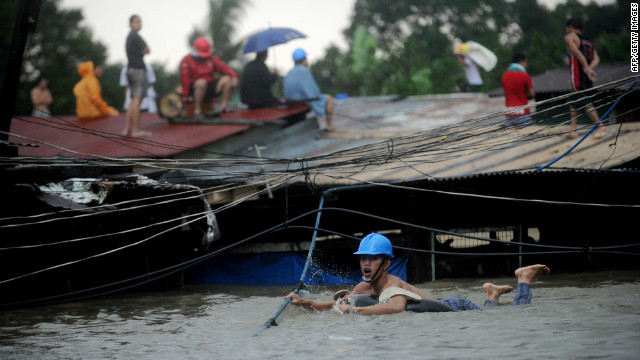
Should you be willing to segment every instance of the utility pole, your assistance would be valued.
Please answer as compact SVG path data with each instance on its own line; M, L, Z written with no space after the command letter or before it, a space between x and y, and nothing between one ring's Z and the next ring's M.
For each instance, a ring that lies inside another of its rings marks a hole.
M0 140L8 140L8 136L14 111L22 64L23 56L26 45L28 34L35 31L42 0L19 0L17 14L10 48L5 70L3 85L0 91ZM0 156L4 157L13 156L17 156L17 149L0 142Z

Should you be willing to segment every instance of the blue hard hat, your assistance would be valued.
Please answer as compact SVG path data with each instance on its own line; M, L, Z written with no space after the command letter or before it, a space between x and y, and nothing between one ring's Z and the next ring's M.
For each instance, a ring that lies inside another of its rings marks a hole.
M360 255L386 255L392 258L394 257L390 240L386 237L377 233L373 233L366 236L362 239L358 250L353 254Z
M295 63L296 62L297 62L305 58L306 58L307 54L305 50L301 48L296 48L298 49L295 49L292 56Z

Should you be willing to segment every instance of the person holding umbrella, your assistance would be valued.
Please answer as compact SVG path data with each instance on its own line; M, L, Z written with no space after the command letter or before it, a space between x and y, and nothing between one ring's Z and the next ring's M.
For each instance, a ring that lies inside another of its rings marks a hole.
M284 95L286 99L297 101L304 100L314 111L319 118L326 116L326 126L323 131L335 131L332 124L333 104L333 97L321 92L308 66L306 51L301 48L295 49L292 56L295 63L294 68L288 72L284 80Z
M271 92L271 86L278 80L278 76L277 72L271 73L265 63L268 53L267 49L256 53L255 59L248 63L245 67L242 76L240 89L241 91L241 101L251 109L255 109L269 107L277 105L281 103L279 99L273 96Z
M292 40L307 37L304 34L294 29L286 27L269 27L268 29L262 30L255 33L248 38L243 50L243 54L256 53L255 59L247 64L243 72L241 84L241 100L251 109L273 106L282 102L271 94L271 86L277 81L278 77L277 72L272 74L266 66L267 52L270 47L286 43Z
M203 116L202 111L202 105L204 101L216 97L221 99L217 113L223 113L230 112L227 108L228 102L234 89L238 83L238 76L230 67L211 52L211 46L208 40L204 37L199 37L193 42L194 53L186 55L182 60L180 64L180 71L182 90L182 97L185 102L192 99L194 103L194 117L199 118ZM218 78L214 75L217 73L222 75Z

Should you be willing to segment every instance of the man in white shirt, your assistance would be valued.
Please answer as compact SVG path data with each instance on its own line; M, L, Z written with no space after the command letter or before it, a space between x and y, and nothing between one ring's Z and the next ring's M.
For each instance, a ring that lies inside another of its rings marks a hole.
M465 92L478 92L483 83L479 70L477 66L470 58L465 56L461 54L456 54L456 56L461 65L463 65L468 85L468 89L461 89Z

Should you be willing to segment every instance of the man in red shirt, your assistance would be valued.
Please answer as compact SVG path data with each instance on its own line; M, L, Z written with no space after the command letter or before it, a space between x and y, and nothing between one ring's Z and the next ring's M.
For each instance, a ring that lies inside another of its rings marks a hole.
M508 112L505 114L507 123L506 126L516 125L521 126L531 125L532 121L529 108L509 110L513 108L519 108L528 104L528 98L535 98L535 92L531 78L526 71L527 63L527 58L521 53L515 53L512 59L512 63L502 77L502 85L505 95L505 104Z
M199 37L193 42L194 53L188 55L183 58L180 64L180 70L183 100L187 101L192 98L194 103L194 117L202 117L202 105L205 99L210 99L214 97L220 97L219 112L221 113L228 112L227 105L231 95L238 82L237 74L225 63L216 56L212 54L209 41L203 37ZM222 74L219 78L215 78L215 73Z

